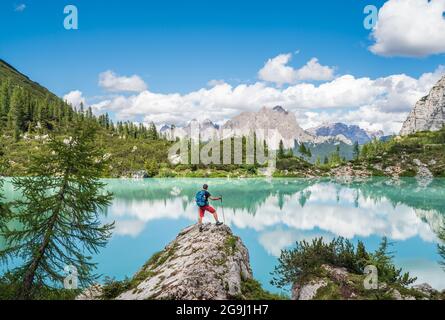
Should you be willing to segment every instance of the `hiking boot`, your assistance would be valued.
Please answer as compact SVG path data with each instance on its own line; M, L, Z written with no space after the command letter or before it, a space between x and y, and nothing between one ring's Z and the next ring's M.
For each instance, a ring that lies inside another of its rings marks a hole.
M199 232L203 232L203 227L201 225L199 228Z
M222 222L218 222L217 221L216 226L220 226L224 224Z

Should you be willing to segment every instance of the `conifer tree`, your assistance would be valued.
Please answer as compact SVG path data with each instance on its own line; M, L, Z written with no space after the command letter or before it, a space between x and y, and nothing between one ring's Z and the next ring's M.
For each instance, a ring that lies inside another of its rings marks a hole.
M358 142L356 141L354 144L353 151L353 155L355 160L358 160L360 156L360 147Z
M280 140L279 145L278 155L277 155L279 159L285 157L285 151L284 144L282 140Z
M14 138L16 141L19 139L20 133L22 130L23 123L24 118L25 98L24 90L19 87L15 87L12 94L10 104L8 115L8 127L12 130Z
M10 84L8 80L6 80L1 83L0 88L0 128L2 128L6 125L7 121L7 117L9 112L10 96Z
M98 180L106 165L102 152L94 145L95 127L78 124L73 124L71 137L62 141L52 136L43 153L34 155L25 178L15 178L12 183L22 194L22 198L13 204L14 209L10 215L12 219L19 222L20 228L8 228L2 235L6 242L6 249L0 250L0 257L5 263L16 257L21 257L21 265L12 270L21 284L17 297L21 299L29 299L33 297L34 289L41 286L52 287L60 286L65 276L64 268L68 266L77 269L78 279L81 285L89 285L95 278L93 274L95 266L89 255L96 254L100 247L105 246L111 234L112 224L103 225L100 221L101 212L108 206L112 198L111 194L102 192L105 184Z
M158 140L159 137L158 134L155 124L152 122L150 125L148 132L148 138L151 140Z
M6 159L5 161L4 156L3 147L1 141L0 142L0 232L5 223L7 213L9 212L8 207L4 202L3 189L3 185L4 183L3 178L4 172L6 168Z

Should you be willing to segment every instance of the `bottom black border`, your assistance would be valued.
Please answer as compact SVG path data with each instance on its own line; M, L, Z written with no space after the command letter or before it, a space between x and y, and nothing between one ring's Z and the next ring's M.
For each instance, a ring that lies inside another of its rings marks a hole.
M75 319L91 319L92 315L97 314L102 319L107 316L124 320L143 319L158 319L162 320L173 319L268 319L310 319L315 316L326 316L330 318L353 319L362 319L366 318L385 319L391 314L398 317L412 316L417 312L423 316L441 314L445 305L444 301L242 301L109 301L0 301L0 307L3 312L10 311L16 315L26 313L34 317L38 315L47 318L61 319L68 316Z

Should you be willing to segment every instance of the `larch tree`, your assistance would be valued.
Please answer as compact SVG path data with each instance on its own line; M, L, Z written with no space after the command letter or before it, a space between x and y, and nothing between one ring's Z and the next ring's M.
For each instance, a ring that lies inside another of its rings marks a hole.
M98 179L107 164L103 154L95 145L95 127L74 123L69 137L63 140L51 137L43 152L33 156L25 178L13 178L14 187L23 194L21 198L13 203L10 218L18 222L20 228L10 228L2 233L6 243L6 248L0 251L0 258L7 263L20 256L21 264L12 270L19 282L18 299L31 299L37 288L59 288L66 276L64 271L66 267L76 270L79 283L83 286L91 284L96 278L93 273L96 266L90 255L97 254L100 248L106 245L115 224L102 224L101 217L112 200L112 195L104 191L105 184Z

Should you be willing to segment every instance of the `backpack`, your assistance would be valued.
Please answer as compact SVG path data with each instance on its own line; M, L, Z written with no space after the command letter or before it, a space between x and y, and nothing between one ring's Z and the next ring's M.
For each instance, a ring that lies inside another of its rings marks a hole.
M207 205L207 203L206 192L203 190L197 193L195 198L197 206L199 207L203 207Z

